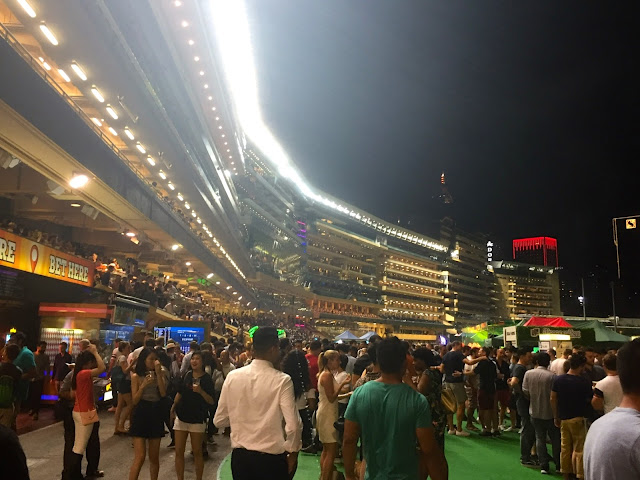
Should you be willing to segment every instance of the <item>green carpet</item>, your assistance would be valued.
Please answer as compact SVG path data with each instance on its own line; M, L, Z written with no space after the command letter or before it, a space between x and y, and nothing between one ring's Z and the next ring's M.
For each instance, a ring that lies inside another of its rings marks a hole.
M450 480L468 480L472 478L480 480L518 480L539 479L543 477L538 470L522 467L519 462L519 434L510 431L497 438L486 438L473 434L467 438L451 436L447 435L445 443L446 456L449 466ZM319 476L319 456L300 454L298 470L294 479L298 480L317 480ZM224 480L232 480L229 456L221 466L219 479Z

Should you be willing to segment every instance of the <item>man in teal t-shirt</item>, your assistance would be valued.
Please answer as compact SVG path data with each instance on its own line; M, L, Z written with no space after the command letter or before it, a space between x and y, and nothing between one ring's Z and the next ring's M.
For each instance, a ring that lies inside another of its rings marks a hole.
M406 368L405 348L396 337L381 341L377 347L377 358L382 374L379 380L366 383L354 391L345 414L345 428L343 442L343 458L347 480L356 479L355 462L358 437L361 438L366 462L366 480L413 480L419 478L421 454L432 480L448 479L448 466L443 453L436 443L429 404L423 396L402 381Z

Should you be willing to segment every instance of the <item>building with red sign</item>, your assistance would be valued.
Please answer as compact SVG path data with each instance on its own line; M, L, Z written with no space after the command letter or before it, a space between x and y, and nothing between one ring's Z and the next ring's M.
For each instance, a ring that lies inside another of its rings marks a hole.
M513 240L513 259L519 262L528 264L555 267L559 267L558 258L557 239L549 237L533 237Z

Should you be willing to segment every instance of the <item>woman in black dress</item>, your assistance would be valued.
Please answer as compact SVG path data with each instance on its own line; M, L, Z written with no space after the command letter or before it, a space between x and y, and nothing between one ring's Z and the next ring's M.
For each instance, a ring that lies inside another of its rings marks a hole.
M129 480L137 480L141 469L147 455L147 443L150 468L150 480L157 480L159 471L159 456L160 442L164 435L163 400L166 395L169 375L167 370L162 366L153 349L147 347L142 350L136 362L135 371L131 378L133 409L130 432L133 437L134 450L135 454L134 461L129 474Z

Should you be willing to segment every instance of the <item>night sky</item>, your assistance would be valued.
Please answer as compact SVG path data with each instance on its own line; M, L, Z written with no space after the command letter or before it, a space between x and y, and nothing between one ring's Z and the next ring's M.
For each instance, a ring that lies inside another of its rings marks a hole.
M615 267L615 256L611 240L611 217L639 214L638 183L640 80L638 72L638 10L635 2L480 2L297 0L251 0L248 7L262 106L266 121L311 185L391 221L420 218L427 223L439 217L432 197L439 194L439 173L446 172L450 190L455 199L454 215L461 229L491 233L509 252L510 240L521 236L555 236L559 239L560 263L574 271L589 271L597 262Z

